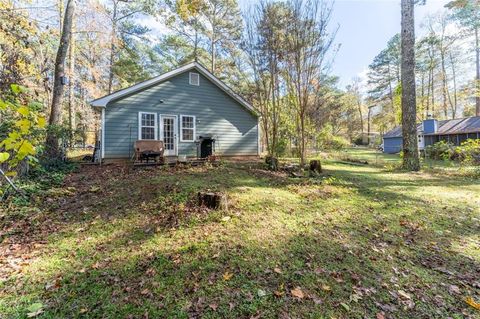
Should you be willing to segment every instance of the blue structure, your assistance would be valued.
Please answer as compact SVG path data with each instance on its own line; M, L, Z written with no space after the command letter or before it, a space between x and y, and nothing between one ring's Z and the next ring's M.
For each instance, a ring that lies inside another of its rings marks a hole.
M428 119L417 125L419 150L423 150L426 146L435 144L440 141L444 141L456 145L461 145L461 143L467 139L480 139L480 117L470 117L468 118L445 120L439 121L435 119ZM383 137L383 152L392 154L400 152L403 147L402 128L399 126L386 133Z

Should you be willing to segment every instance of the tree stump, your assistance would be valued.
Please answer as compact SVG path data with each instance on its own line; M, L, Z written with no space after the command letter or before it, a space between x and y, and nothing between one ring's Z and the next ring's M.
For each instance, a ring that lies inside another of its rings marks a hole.
M204 206L211 209L218 209L227 210L228 208L228 204L227 197L225 194L213 192L199 192L198 195L198 202L200 206Z
M311 173L319 174L322 173L322 169L321 162L318 160L311 160L309 164L309 169Z
M272 156L267 156L265 160L266 163L269 170L276 171L278 170L279 166L279 164L278 159Z

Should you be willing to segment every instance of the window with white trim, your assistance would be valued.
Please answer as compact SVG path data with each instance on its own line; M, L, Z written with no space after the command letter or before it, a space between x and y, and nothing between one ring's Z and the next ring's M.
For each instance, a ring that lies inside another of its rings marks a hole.
M197 73L190 72L189 75L189 84L192 85L199 86L199 74Z
M157 135L157 117L156 113L153 113L139 112L139 139L144 140L155 140Z
M183 115L181 115L180 119L181 137L181 141L184 142L193 142L195 139L195 133L196 125L195 116Z

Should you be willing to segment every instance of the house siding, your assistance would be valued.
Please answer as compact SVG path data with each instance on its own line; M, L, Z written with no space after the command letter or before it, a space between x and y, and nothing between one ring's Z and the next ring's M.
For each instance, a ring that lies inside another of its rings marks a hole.
M105 151L104 158L127 158L133 155L133 142L138 139L139 112L149 112L157 114L157 139L160 135L160 115L177 115L177 142L179 155L197 156L197 145L193 142L180 142L180 115L192 115L196 117L196 139L200 136L213 136L216 141L215 146L216 154L227 156L258 155L258 118L208 79L200 74L200 86L189 85L189 72L199 72L191 70L178 75L163 82L108 104L105 111L105 134L104 143Z
M401 137L393 137L391 138L385 138L383 139L384 143L384 151L382 152L392 154L397 153L401 151L403 147L403 138Z

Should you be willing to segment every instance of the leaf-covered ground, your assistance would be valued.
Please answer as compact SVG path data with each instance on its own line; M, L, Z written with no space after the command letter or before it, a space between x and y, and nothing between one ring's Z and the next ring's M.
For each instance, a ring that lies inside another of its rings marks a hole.
M69 175L61 186L40 192L29 205L10 204L0 209L0 318L7 318L129 318L467 318L480 317L480 311L475 308L480 299L480 183L474 179L418 173L405 173L369 166L327 162L323 176L309 179L293 179L284 174L265 171L260 163L228 163L219 167L182 168L130 170L118 166L84 167ZM209 211L196 205L196 192L208 189L227 192L230 202L229 211Z

